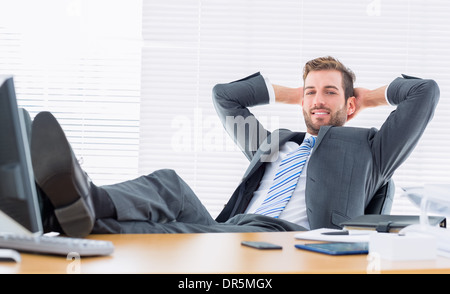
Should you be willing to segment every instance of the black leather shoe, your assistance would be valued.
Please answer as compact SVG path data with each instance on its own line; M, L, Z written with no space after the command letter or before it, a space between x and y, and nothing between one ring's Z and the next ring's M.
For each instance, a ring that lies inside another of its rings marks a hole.
M95 220L95 215L90 193L91 182L88 176L81 168L60 125L52 114L48 112L41 112L34 118L31 133L31 151L32 163L36 182L51 202L55 209L54 211L57 219L64 233L73 237L83 237L89 234L93 227Z
M44 233L53 232L63 232L57 220L54 212L54 208L50 201L43 192L37 184L36 186L37 198L38 200L42 222ZM24 127L26 132L27 142L31 145L31 134L32 122L31 117L28 111L23 108L18 108L22 113L24 121Z

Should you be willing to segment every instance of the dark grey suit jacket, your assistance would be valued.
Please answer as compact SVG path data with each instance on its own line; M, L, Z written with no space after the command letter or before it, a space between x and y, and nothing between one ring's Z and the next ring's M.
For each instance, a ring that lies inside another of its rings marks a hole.
M306 189L306 196L307 215L311 229L326 227L335 228L342 222L362 214L376 191L390 179L397 168L405 161L416 145L432 117L439 99L439 88L433 80L426 80L403 75L403 78L397 78L389 85L387 95L390 103L397 106L379 130L372 128L337 127L327 126L320 129L316 145L308 163ZM285 129L280 129L271 133L264 128L248 109L250 107L269 103L269 97L263 77L257 73L243 79L226 84L217 84L213 90L213 101L217 112L226 130L250 161L250 165L244 175L241 182L216 220L222 222L245 211L264 173L266 164L273 152L277 152L284 143L291 140L300 144L303 140L305 133L295 132Z

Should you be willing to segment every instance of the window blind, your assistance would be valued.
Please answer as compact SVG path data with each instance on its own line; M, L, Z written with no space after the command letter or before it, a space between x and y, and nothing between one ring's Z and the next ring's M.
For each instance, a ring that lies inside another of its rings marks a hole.
M86 1L82 0L66 1L53 0L33 1L0 1L0 74L13 75L18 99L19 106L26 108L33 118L39 111L51 111L61 124L76 155L94 182L99 185L112 183L128 179L137 175L137 167L139 138L141 42L141 1Z
M450 180L450 157L447 152L450 141L448 116L450 104L446 96L449 91L450 61L445 57L450 48L450 24L447 19L450 11L450 4L445 1L419 1L411 0L389 1L302 1L298 0L266 1L219 0L215 1L185 0L171 0L163 2L144 1L142 24L143 35L140 146L139 173L147 173L160 168L174 168L190 185L213 215L218 214L238 184L248 164L247 159L233 146L216 117L211 98L211 89L217 83L229 82L261 70L273 83L289 86L300 86L303 65L307 61L318 56L333 55L355 71L357 77L356 86L374 89L387 84L402 73L436 80L440 85L442 97L434 118L414 152L394 176L397 192L392 213L417 213L416 209L403 197L400 188L431 182L443 182ZM252 108L252 112L271 130L282 127L305 132L301 108L285 105L269 105ZM347 125L379 128L394 107L382 107L365 111Z
M37 1L18 0L0 2L0 74L14 74L19 105L28 109L33 117L40 111L51 110L61 123L85 169L96 184L111 184L163 168L173 168L193 189L214 217L218 214L238 184L248 164L247 160L224 131L212 105L211 91L214 84L229 82L260 71L274 83L294 87L301 85L302 68L305 62L318 56L333 55L356 72L356 86L375 88L386 84L402 73L437 80L441 90L441 99L434 118L415 150L394 176L397 192L392 213L417 213L416 209L402 196L400 187L421 185L426 182L448 182L450 178L450 157L447 152L450 141L450 101L447 97L450 90L450 61L446 57L450 49L450 2L441 0L424 1L414 0L383 1L379 0L349 1L253 0L169 0L163 1L113 0L47 0ZM301 108L288 105L275 104L255 107L252 111L270 131L282 127L305 132ZM379 128L394 107L382 107L364 111L347 125Z

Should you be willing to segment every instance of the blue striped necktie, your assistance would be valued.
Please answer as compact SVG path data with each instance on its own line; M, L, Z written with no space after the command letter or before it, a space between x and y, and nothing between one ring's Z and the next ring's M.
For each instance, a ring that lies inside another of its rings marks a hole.
M278 218L292 196L304 166L315 144L316 138L312 136L303 141L303 142L298 149L290 153L281 161L274 179L265 199L261 205L255 212L255 214L260 214Z

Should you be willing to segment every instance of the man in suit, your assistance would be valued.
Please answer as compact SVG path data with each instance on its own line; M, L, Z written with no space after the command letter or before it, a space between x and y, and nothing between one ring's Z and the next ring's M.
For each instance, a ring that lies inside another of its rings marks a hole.
M362 214L376 191L388 181L414 148L432 117L439 98L439 88L434 81L405 76L396 79L388 85L373 90L353 88L354 74L339 61L331 57L321 57L308 62L304 67L303 87L291 88L271 84L267 78L258 73L234 82L216 85L213 90L213 103L226 130L251 162L241 182L215 221L210 215L187 184L171 170L160 170L133 180L113 185L98 187L93 184L79 166L59 125L50 113L38 114L33 123L31 149L36 180L43 193L44 220L53 230L57 223L67 235L84 236L90 233L158 233L278 231L314 229L323 227L338 228L341 222ZM271 133L264 128L248 109L254 106L272 102L301 104L308 133L279 129ZM314 145L303 161L302 167L290 188L292 193L275 216L261 209L267 204L277 170L290 155L312 139ZM397 106L379 130L342 126L363 109L389 104Z

